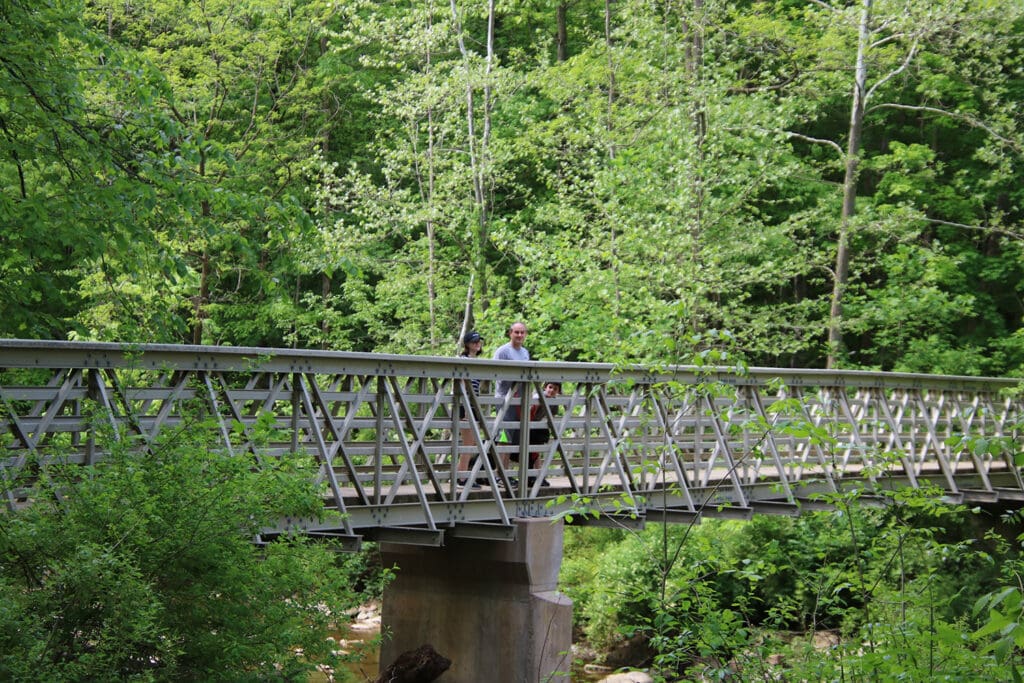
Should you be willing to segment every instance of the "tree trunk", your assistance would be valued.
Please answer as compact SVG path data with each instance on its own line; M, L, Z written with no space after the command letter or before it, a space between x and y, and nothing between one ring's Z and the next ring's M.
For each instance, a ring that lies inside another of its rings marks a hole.
M322 273L320 277L321 281L321 298L324 312L329 310L328 303L332 287L331 278L326 273ZM330 323L328 317L324 315L321 321L321 348L326 349L330 346L328 340L331 329Z
M199 290L194 299L194 310L193 314L194 318L192 334L192 343L198 345L202 343L203 333L203 320L205 316L205 303L209 297L210 254L208 248L204 247L203 251L200 257L200 277Z
M321 273L321 297L322 305L321 334L321 348L326 349L330 348L329 336L331 331L331 323L326 311L330 311L329 299L332 289L332 279L327 273ZM324 126L320 136L320 148L324 158L328 158L331 139L331 130L330 126ZM325 120L331 120L331 96L326 92L321 100L323 104L323 115ZM322 36L319 42L320 58L326 55L329 49L329 42L327 36Z
M198 345L202 343L205 312L205 305L209 298L210 254L208 245L205 239L200 259L200 276L199 289L194 299L194 316L192 334L192 343ZM209 201L204 199L201 203L201 216L203 221L209 220L212 214L212 210ZM205 177L205 155L201 153L199 162L198 173L200 177Z
M488 282L486 270L486 252L489 238L490 200L487 179L490 172L490 149L489 145L492 123L491 114L493 109L491 79L494 60L495 0L488 0L488 9L486 63L483 109L484 127L480 148L481 155L478 174L478 182L480 189L480 229L477 248L479 261L477 271L482 303L482 308L486 309L488 298Z
M427 161L427 204L428 268L428 296L430 339L430 347L433 352L437 347L436 290L436 227L434 209L435 181L434 138L433 105L427 107L427 130L428 138ZM428 33L432 33L433 3L431 3L427 13ZM427 68L428 72L432 70L432 54L428 43L426 56Z
M567 57L567 4L563 2L558 5L556 12L556 54L557 62L561 63L566 61Z
M855 79L849 128L843 188L843 200L837 246L833 293L831 301L829 324L827 368L836 367L844 346L842 327L843 301L849 273L849 234L852 217L856 214L857 178L865 108L867 73L865 54L869 43L871 15L873 0L862 0L862 7L855 72Z
M616 96L616 81L612 34L612 15L611 8L612 0L605 0L604 7L604 24L608 71L608 86L606 130L609 134L608 141L608 151L610 160L616 157L616 146L611 134L614 130L613 119L613 109Z
M686 64L692 97L690 109L693 129L696 163L688 193L691 198L691 225L690 236L691 248L689 268L695 273L701 273L703 241L704 215L707 180L705 176L707 151L706 142L708 125L703 77L703 67L704 49L702 17L704 0L693 0L692 6L693 10L689 24L691 38L686 47ZM704 316L701 304L702 296L695 296L690 310L689 333L699 335L702 331ZM699 274L695 282L700 283ZM703 290L705 285L697 285Z
M476 241L473 267L478 283L482 308L486 309L488 297L488 283L486 275L486 250L489 237L489 208L486 178L488 173L488 152L491 123L492 96L490 80L494 57L494 32L495 10L494 0L489 0L488 7L486 68L482 107L483 129L479 143L476 138L475 99L469 55L465 42L462 23L457 8L456 0L450 0L452 16L456 31L459 49L465 63L467 80L466 95L467 136L475 207L477 212Z

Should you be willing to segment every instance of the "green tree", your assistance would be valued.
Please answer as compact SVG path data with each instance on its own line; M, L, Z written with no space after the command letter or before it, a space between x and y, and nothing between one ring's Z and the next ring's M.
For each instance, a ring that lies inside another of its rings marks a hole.
M339 49L358 51L363 64L381 75L363 92L377 107L377 128L373 135L372 158L363 164L338 164L326 159L320 175L319 237L309 248L333 272L344 270L343 290L353 308L352 318L379 349L436 352L448 348L460 328L467 287L473 283L481 316L499 294L490 284L495 258L491 235L500 210L517 185L498 137L515 132L497 123L504 102L520 85L512 68L499 62L495 23L504 19L492 3L429 3L409 8L380 5L368 6L345 34Z
M334 620L359 600L350 589L352 578L329 550L296 537L260 548L252 543L259 529L276 524L283 515L316 516L323 514L320 493L310 486L310 471L303 459L285 458L256 471L245 458L233 457L182 432L167 435L147 453L130 453L127 440L111 442L112 455L94 466L47 467L30 486L32 505L0 514L0 677L9 680L249 680L268 677L303 680L316 665L336 666L340 660L327 633Z
M872 321L873 290L887 289L886 307L907 313L939 307L943 314L929 322L929 313L911 322L915 337L935 346L964 345L959 368L951 355L939 362L945 371L977 372L979 353L974 335L980 318L987 335L1000 336L1001 320L985 287L964 291L957 278L925 281L928 303L915 300L916 289L900 273L904 260L893 262L894 272L872 258L898 249L922 265L949 260L969 270L979 251L999 259L1005 287L1017 288L1019 246L999 240L1008 226L1021 220L1017 208L1006 211L1005 171L1020 164L1020 121L1007 94L1019 88L1019 9L985 1L938 6L930 2L865 0L856 6L822 2L799 5L783 2L759 6L771 20L742 19L750 37L778 56L750 63L750 68L775 79L760 85L790 94L805 93L802 121L789 129L797 153L817 169L822 181L835 182L842 192L822 197L814 211L818 239L833 242L827 366L841 362L888 367L894 355L917 355L906 344L897 349L874 343L873 335L884 335L891 322ZM924 369L937 355L911 359L914 369ZM830 214L839 218L834 231L823 231ZM930 150L935 156L922 164L921 150ZM857 335L846 351L849 332ZM891 297L902 291L898 305Z
M3 335L185 341L421 352L445 350L461 325L467 288L476 290L475 323L493 338L514 317L530 321L537 358L675 361L710 329L730 329L756 364L852 366L957 373L997 373L1023 367L1020 177L1021 7L983 0L940 6L921 0L874 0L854 7L832 2L691 0L683 3L549 1L512 5L485 0L421 3L147 0L28 3L5 4L0 103L0 218L13 227L0 235L0 268L7 288Z
M766 122L792 115L784 100L752 94L738 95L727 4L687 3L667 9L645 3L608 5L606 33L566 60L536 71L530 79L538 94L531 113L529 133L517 141L518 156L530 162L529 175L539 179L530 202L494 234L497 245L517 258L517 292L528 314L554 342L543 350L546 358L673 360L687 356L693 337L712 327L740 330L748 351L781 356L805 349L808 342L798 331L808 328L806 304L783 298L792 281L811 271L822 258L797 240L798 235L771 214L793 168L780 137Z
M158 104L169 91L162 75L130 51L121 49L82 22L83 3L69 0L42 3L13 0L0 6L0 28L5 36L0 52L0 275L5 289L0 335L65 339L71 333L88 334L86 327L74 320L82 307L88 305L80 285L85 273L95 272L97 289L111 286L105 264L113 257L131 271L153 256L152 271L170 273L174 262L149 250L153 215L173 223L195 206L189 165L199 151ZM122 317L145 320L147 330L161 330L173 325L171 318L150 299L114 296ZM142 336L133 328L130 338Z
M155 66L167 78L171 93L162 104L188 139L196 141L197 153L188 170L197 178L192 211L168 221L155 221L150 227L158 251L172 255L178 267L167 288L190 328L182 341L282 345L294 331L297 303L306 289L322 289L319 273L305 281L293 243L312 227L304 203L304 167L309 157L339 144L331 126L343 113L318 67L331 26L343 19L333 3L311 0L297 3L274 0L193 3L168 0L127 3L93 0L88 17L113 40ZM119 272L119 286L128 287L137 274L129 262Z

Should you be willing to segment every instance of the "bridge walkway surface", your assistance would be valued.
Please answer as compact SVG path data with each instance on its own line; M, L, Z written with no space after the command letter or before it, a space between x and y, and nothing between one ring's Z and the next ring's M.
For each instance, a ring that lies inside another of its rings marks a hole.
M6 506L13 510L30 502L20 476L51 463L95 464L106 456L99 429L138 441L141 452L174 430L209 426L227 451L260 462L276 458L313 457L328 510L320 519L284 519L260 533L259 544L294 531L326 539L354 551L365 540L379 541L395 560L423 571L407 571L405 607L441 595L431 609L440 613L467 583L440 585L439 574L459 575L458 562L491 567L496 584L480 589L478 630L493 620L494 596L512 584L524 585L523 604L534 604L514 619L564 623L566 606L554 587L561 550L560 519L574 523L641 526L647 521L691 523L710 516L745 518L757 513L793 514L829 506L829 495L852 491L884 505L901 487L930 488L952 502L1012 505L1024 500L1024 480L1014 459L1021 409L1016 380L912 374L763 368L616 367L606 364L508 361L256 348L0 340L0 467ZM507 680L541 680L528 672L554 665L546 647ZM395 643L404 643L437 632L421 618L396 631ZM502 401L489 392L473 395L471 379L492 387L500 379L518 387ZM494 664L484 661L445 675L444 681L471 680ZM561 382L562 394L549 400L541 391L547 382ZM547 436L543 444L507 438L515 432ZM538 645L530 640L517 644L512 660ZM454 648L459 638L480 636L463 633L439 641ZM472 460L468 471L457 471L460 454ZM468 614L464 595L459 601L462 618ZM395 611L389 617L395 625L405 618Z

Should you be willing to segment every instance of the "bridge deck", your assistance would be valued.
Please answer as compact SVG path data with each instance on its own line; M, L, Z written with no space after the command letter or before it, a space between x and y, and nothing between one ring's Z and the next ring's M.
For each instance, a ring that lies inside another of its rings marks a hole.
M822 495L856 488L873 497L904 486L936 488L952 501L989 502L1024 500L1024 482L1013 459L1020 403L1000 392L1017 384L1003 379L757 368L742 373L686 367L614 369L603 364L533 363L283 350L0 340L0 432L5 453L0 462L7 505L25 504L27 491L16 484L16 474L57 461L90 464L106 456L95 436L97 413L120 434L136 436L143 450L161 435L202 424L212 429L228 452L256 460L312 455L319 465L318 481L334 514L325 520L283 520L265 536L296 528L354 545L364 538L441 545L445 535L508 538L517 517L543 517L576 511L575 520L638 525L646 519L689 521L712 515L747 516L757 511L790 514L822 505ZM500 379L515 381L520 398L472 395L471 377L490 384ZM542 430L550 435L545 444L506 443L502 432ZM547 400L540 390L547 381L563 382L563 396ZM456 472L459 454L477 455L470 472ZM460 476L477 480L481 489L458 486ZM529 452L537 453L537 466L528 470ZM579 514L580 509L601 512L599 519Z

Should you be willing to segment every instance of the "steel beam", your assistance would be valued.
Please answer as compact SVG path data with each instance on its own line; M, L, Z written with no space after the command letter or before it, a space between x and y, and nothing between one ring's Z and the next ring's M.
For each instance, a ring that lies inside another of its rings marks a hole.
M856 490L870 504L891 504L893 492L905 487L928 487L948 502L1007 503L1024 500L1024 480L1009 451L989 454L948 440L959 433L997 444L1013 435L1022 414L1021 399L999 395L1019 380L855 371L671 367L658 369L579 363L521 363L476 359L255 348L0 340L0 484L9 509L21 505L36 473L57 463L103 465L106 447L96 426L103 424L129 436L144 457L155 442L196 425L195 415L207 416L223 452L251 459L255 467L296 455L313 457L332 521L284 520L268 533L299 529L316 537L354 539L379 533L429 546L468 533L504 539L515 518L600 515L610 524L642 526L644 519L671 518L687 524L706 516L746 518L755 513L793 514L830 507L830 496ZM500 442L499 400L464 392L469 379L517 381L531 397L546 381L563 382L563 396L542 402L542 415L532 423L524 411L517 424L525 439L530 430L544 427L552 436L546 445L523 443L520 464L504 468L500 458L514 449ZM471 473L456 470L459 454L475 455ZM468 477L484 485L474 490L455 481ZM461 430L474 436L462 444Z

